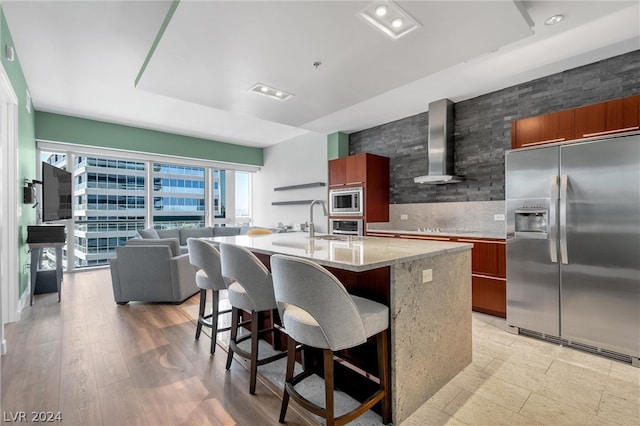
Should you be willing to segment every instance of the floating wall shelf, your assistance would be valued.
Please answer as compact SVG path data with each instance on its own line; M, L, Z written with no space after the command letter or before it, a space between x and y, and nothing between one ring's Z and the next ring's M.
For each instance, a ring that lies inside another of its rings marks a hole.
M273 202L270 204L275 205L300 205L309 204L314 200L296 200L292 201L279 201Z
M315 187L319 187L326 186L326 182L312 182L314 183L309 183L289 186L277 187L274 188L274 191L280 191L298 189Z

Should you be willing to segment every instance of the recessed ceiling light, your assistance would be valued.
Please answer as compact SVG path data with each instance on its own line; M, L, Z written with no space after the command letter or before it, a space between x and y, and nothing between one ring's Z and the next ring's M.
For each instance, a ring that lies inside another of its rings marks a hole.
M290 98L294 96L294 95L272 87L265 85L261 83L257 83L252 87L248 90L251 92L282 101Z
M361 18L388 36L395 40L422 26L417 21L395 3L390 0L377 0L368 5L357 14Z
M560 14L549 17L545 22L545 25L552 26L550 25L554 25L560 22L565 19L564 15Z

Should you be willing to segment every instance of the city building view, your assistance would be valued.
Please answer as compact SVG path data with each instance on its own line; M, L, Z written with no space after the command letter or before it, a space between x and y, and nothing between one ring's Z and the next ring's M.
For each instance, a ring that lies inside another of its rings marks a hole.
M125 244L128 239L137 237L137 229L152 227L159 229L212 226L206 221L210 210L213 221L226 218L226 177L230 174L235 177L236 217L250 221L250 173L191 166L158 162L105 158L95 156L71 155L71 161L66 154L41 152L42 161L72 173L73 197L73 213L72 226L67 220L67 245L63 251L63 262L67 270L108 264L110 258L115 257L115 247ZM41 219L40 205L36 204ZM73 253L68 252L73 247Z

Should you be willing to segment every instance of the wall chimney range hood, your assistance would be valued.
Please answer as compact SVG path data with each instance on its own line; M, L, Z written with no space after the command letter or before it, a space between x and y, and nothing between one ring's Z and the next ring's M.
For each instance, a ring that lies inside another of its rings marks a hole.
M454 106L453 102L448 99L443 99L429 103L429 112L428 117L429 121L428 136L428 174L423 176L415 177L413 181L417 183L434 184L441 184L462 182L464 179L453 174L454 158L454 142L453 138L454 128L454 120L453 118Z

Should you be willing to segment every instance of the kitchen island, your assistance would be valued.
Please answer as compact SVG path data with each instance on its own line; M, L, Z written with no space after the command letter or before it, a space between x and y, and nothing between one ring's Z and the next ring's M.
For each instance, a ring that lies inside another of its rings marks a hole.
M397 425L403 421L471 362L471 244L463 243L424 241L368 237L347 237L323 236L311 239L301 232L257 236L236 236L209 238L211 242L236 244L251 250L268 266L269 257L274 254L284 254L310 259L328 268L344 283L349 292L387 304L390 308L390 357L392 422Z

